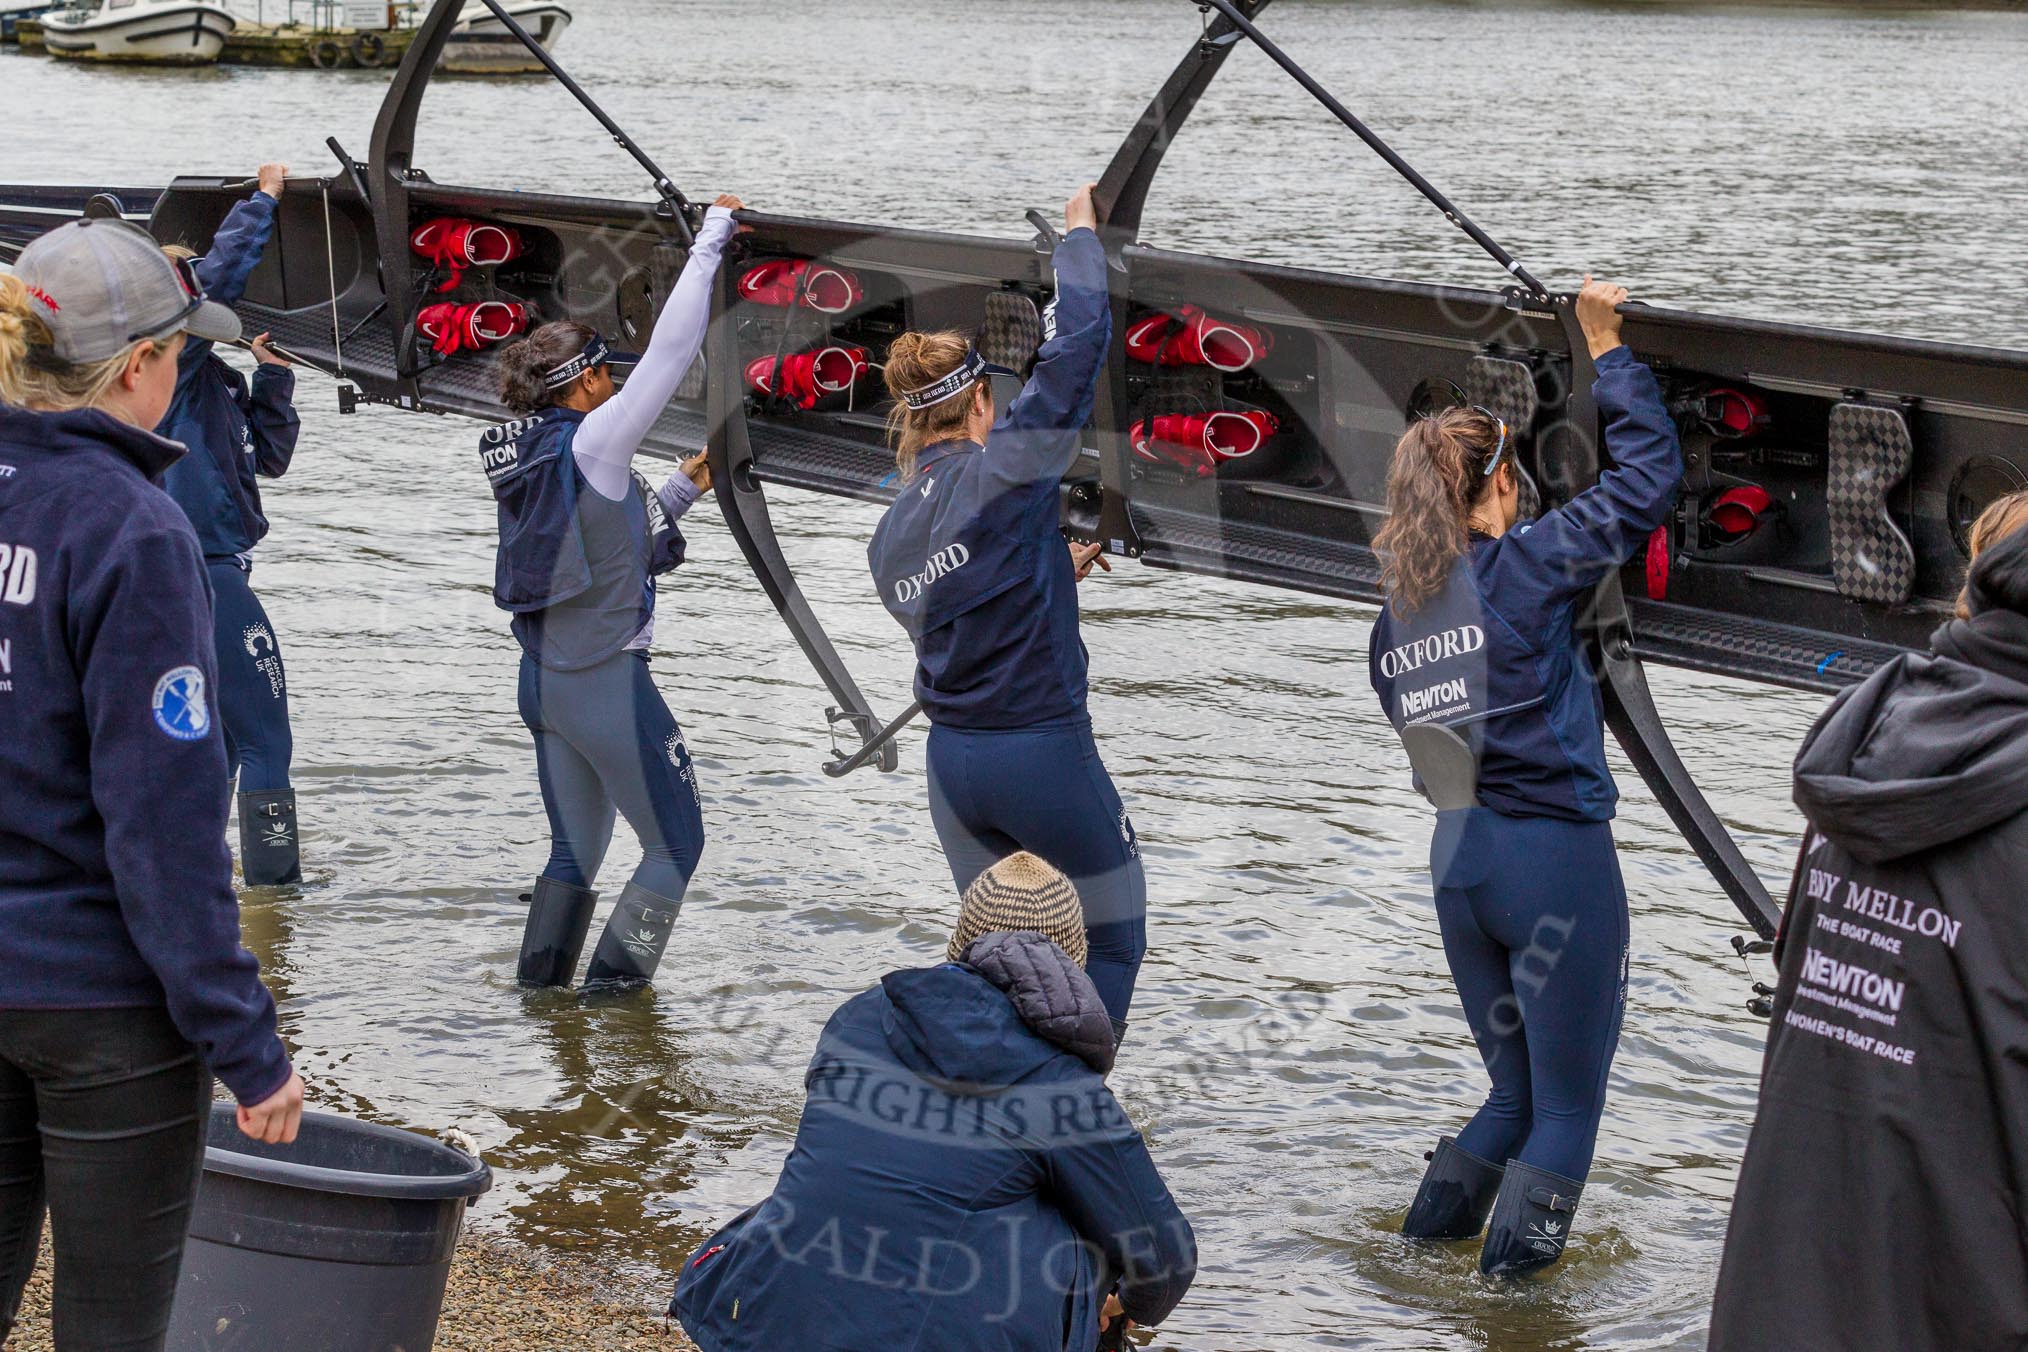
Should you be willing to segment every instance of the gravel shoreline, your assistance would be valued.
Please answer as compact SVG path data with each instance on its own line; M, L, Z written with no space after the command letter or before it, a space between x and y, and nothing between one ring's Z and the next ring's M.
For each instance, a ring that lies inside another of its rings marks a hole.
M695 1352L694 1346L672 1321L665 1326L662 1310L667 1293L633 1299L615 1297L599 1278L572 1265L550 1261L508 1241L467 1231L452 1262L443 1314L434 1344L435 1352L500 1352ZM46 1239L35 1274L28 1286L15 1332L6 1344L7 1352L51 1352L48 1317L49 1257Z

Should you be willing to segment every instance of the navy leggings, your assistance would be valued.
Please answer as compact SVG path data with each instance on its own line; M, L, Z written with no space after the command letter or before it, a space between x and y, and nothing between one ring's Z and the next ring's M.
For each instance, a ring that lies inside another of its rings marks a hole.
M219 683L219 702L230 767L237 773L240 793L276 791L289 787L292 747L285 669L277 637L262 604L250 586L250 573L233 560L209 559L206 565L214 597L214 636Z
M1440 813L1432 845L1432 873L1445 952L1471 1030L1492 1081L1492 1093L1457 1139L1461 1148L1498 1164L1513 1158L1581 1182L1589 1170L1625 1003L1628 939L1628 905L1608 822L1576 822L1544 817L1510 817L1484 807Z
M1089 947L1086 970L1113 1020L1125 1021L1146 945L1147 888L1136 838L1124 806L1101 760L1088 722L1025 729L982 731L933 726L928 738L927 760L932 820L960 892L998 859L1025 849L1055 866L1071 879L1083 904Z
M552 834L552 851L543 875L581 887L592 886L609 845L617 808L638 836L644 853L631 881L657 896L680 901L702 855L703 835L700 793L682 733L654 685L644 651L623 652L583 671L551 671L524 654L520 669L519 710L534 737L539 779Z

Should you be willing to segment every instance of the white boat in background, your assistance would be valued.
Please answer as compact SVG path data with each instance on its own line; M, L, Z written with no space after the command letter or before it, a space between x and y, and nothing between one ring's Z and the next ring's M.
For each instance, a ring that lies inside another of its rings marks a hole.
M22 19L38 19L48 11L61 7L50 0L0 0L0 44L15 42L15 27Z
M204 0L102 0L96 4L53 11L41 19L44 44L49 55L59 58L161 64L196 65L215 63L236 23L231 13L221 5Z
M495 74L542 71L542 66L483 3L465 4L439 61L439 69L455 73ZM502 8L547 51L552 51L573 20L570 11L550 0L503 0Z

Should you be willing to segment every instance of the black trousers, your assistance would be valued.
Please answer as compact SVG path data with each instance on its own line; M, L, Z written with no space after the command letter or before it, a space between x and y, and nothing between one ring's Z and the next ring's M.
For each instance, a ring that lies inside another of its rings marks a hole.
M34 1264L44 1209L50 1214L54 1262L53 1333L57 1352L155 1352L163 1347L203 1156L213 1077L160 1008L59 1011L0 1009L0 1343L5 1343Z

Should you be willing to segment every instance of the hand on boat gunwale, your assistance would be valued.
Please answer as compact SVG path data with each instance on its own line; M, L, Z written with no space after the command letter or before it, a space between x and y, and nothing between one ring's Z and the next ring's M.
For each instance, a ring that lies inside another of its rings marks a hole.
M257 180L258 190L279 200L282 194L288 170L287 164L276 162L263 164L258 168Z
M734 212L745 210L745 204L738 195L731 193L719 193L713 200L712 206ZM734 235L749 233L753 227L742 224L735 224Z
M289 1078L281 1088L260 1103L250 1107L238 1106L236 1116L238 1129L248 1138L268 1144L287 1144L296 1139L303 1109L304 1086L299 1074L292 1070Z
M269 345L272 333L262 333L250 341L248 345L250 351L259 364L280 366L286 369L291 366L290 362L276 353Z
M712 477L707 455L701 453L693 458L679 462L680 471L696 486L700 493L708 493L712 486Z
M1123 1305L1117 1291L1108 1295L1101 1313L1101 1324L1102 1340L1104 1334L1112 1332L1111 1323L1117 1317L1124 1322L1120 1333L1130 1332L1135 1327L1132 1321L1125 1318Z
M1103 556L1104 542L1092 542L1084 545L1071 540L1068 545L1074 569L1076 581L1081 582L1087 578L1095 565L1107 573L1111 572L1111 565Z
M1576 301L1576 314L1585 335L1591 356L1594 360L1621 345L1622 319L1616 307L1628 299L1627 288L1594 279L1587 275Z
M1066 232L1082 227L1095 231L1098 223L1093 195L1096 183L1086 183L1076 191L1066 203L1065 212Z

